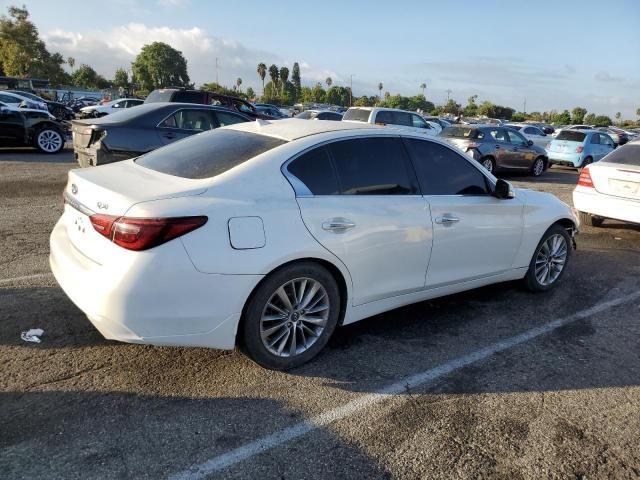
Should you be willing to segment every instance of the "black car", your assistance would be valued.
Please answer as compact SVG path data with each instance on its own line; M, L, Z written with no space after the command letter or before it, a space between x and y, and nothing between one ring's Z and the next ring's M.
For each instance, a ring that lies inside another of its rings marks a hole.
M534 176L539 176L548 168L549 162L545 149L537 146L513 129L494 125L454 125L444 129L440 135L450 143L471 156L485 167L488 171L493 172L497 170L513 170L528 171Z
M74 111L69 107L63 103L47 100L31 92L20 90L8 90L8 92L17 94L32 100L35 101L44 102L47 106L48 111L59 121L66 120L70 120L74 118Z
M251 121L251 118L232 110L220 107L187 103L148 103L103 117L97 119L77 120L72 121L73 146L75 158L82 167L95 166L133 158L160 147L197 133L236 123Z
M44 153L51 154L58 153L65 147L65 136L63 126L53 119L48 112L28 109L17 110L0 103L0 147L34 147Z

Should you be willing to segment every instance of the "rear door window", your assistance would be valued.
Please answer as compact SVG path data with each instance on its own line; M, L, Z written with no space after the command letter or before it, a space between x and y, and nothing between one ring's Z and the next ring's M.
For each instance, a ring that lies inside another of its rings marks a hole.
M181 109L165 119L159 126L161 128L170 128L194 131L204 131L213 129L217 126L214 119L211 114L212 112L205 110L199 110Z
M593 144L600 144L600 135L598 134L592 134L591 136L590 143Z
M404 138L417 173L420 186L424 195L487 195L491 192L488 187L488 179L464 157L451 149L437 143L426 140Z
M379 111L376 115L375 123L396 125L405 126L413 126L413 122L410 114L406 112L392 111Z
M503 129L494 129L490 131L490 135L497 141L502 142L509 142L510 140L505 130Z
M557 135L556 140L562 140L582 143L587 135L583 132L572 130L564 130Z
M201 179L214 177L231 169L261 154L286 143L286 141L277 138L246 132L241 132L229 129L220 129L187 138L148 153L135 160L136 164L159 172L184 178Z
M340 193L336 176L326 148L323 146L311 150L303 154L297 158L288 165L287 170L305 185L312 195L335 195Z
M328 145L338 178L341 193L345 195L406 195L418 193L416 181L412 171L401 139L396 137L368 137L366 138L352 139L335 142Z
M247 122L248 120L243 117L239 115L234 114L230 112L225 112L217 111L212 113L217 120L218 126L221 127L238 123Z

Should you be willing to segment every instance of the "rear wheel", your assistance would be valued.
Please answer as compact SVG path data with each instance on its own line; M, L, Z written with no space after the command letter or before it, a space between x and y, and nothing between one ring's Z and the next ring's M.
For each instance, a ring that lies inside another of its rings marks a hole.
M571 251L571 239L566 229L560 225L554 225L545 232L535 251L524 279L525 286L531 291L537 292L549 290L555 286L565 272Z
M44 153L53 154L60 152L64 147L64 138L62 133L58 129L51 127L44 127L36 133L34 141L34 146Z
M579 170L581 170L590 164L594 162L593 161L592 157L586 157L583 161L579 168Z
M583 212L579 212L579 217L581 224L590 226L597 227L601 226L604 220L604 218L591 215L591 214Z
M302 262L287 266L268 276L253 294L246 307L241 334L241 345L246 354L257 363L266 368L278 370L286 370L299 366L315 357L326 344L336 327L340 313L340 293L334 277L323 266L310 262Z
M539 157L537 158L536 158L531 168L531 172L534 177L537 177L541 175L544 171L545 167L545 162L543 157Z
M486 157L481 160L481 164L487 171L491 173L494 171L495 167L495 161L490 157Z

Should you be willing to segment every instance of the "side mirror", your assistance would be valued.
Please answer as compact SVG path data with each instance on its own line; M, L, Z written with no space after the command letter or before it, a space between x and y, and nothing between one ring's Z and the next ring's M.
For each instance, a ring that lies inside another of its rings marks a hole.
M510 199L516 197L512 189L510 184L506 181L502 179L498 179L495 186L493 193L494 196L499 199Z
M527 143L528 146L532 146L534 142L532 140L528 140Z

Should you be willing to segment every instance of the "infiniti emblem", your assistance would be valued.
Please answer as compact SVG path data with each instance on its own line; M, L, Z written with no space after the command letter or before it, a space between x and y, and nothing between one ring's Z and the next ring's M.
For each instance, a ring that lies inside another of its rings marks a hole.
M71 186L71 190L72 194L77 194L78 190L78 188L76 184L72 184Z

